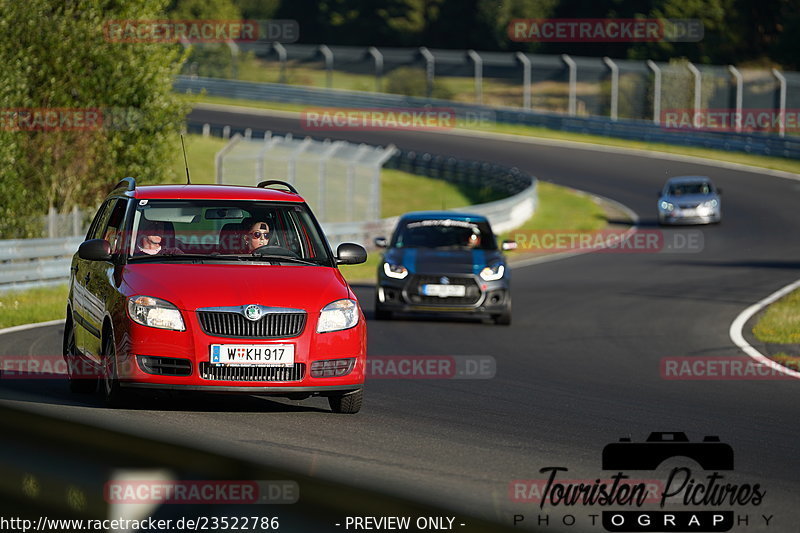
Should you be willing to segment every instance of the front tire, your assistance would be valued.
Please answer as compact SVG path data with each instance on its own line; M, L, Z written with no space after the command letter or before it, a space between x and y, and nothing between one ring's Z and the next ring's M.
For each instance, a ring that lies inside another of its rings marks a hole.
M512 320L510 311L499 314L493 315L493 321L495 325L502 325L506 326L511 325Z
M375 299L374 310L374 318L379 321L390 320L392 319L392 312L384 309L379 302L377 295Z
M502 313L492 315L492 318L495 325L500 325L507 326L511 324L512 320L512 309L509 295L509 301L506 306Z
M67 366L67 372L70 391L74 393L87 394L97 391L97 378L83 376L75 373L75 369L80 361L77 355L77 350L75 336L75 331L71 319L68 319L64 329L63 348L62 352Z
M105 338L103 342L102 356L103 360L103 370L101 384L101 389L106 405L111 408L121 408L127 406L129 399L129 393L120 387L117 365L116 351L112 335L109 333Z
M343 414L354 414L360 411L363 399L363 389L352 392L328 397L328 401L331 409L334 413Z

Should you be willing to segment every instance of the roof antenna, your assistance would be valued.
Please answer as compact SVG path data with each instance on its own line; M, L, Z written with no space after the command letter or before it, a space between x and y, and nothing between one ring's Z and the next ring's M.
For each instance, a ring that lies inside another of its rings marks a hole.
M182 146L185 165L186 174L187 180L187 184L191 184L188 164L185 147L183 134L181 134L180 137Z

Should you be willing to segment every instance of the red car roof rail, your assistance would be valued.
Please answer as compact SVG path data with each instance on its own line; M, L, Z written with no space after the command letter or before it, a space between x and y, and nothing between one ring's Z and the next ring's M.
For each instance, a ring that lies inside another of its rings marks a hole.
M124 187L126 191L131 191L135 190L136 186L136 182L135 178L131 177L125 177L117 183L117 185L112 189L115 190Z
M295 194L299 194L297 190L290 184L286 182L279 180L267 180L258 183L257 188L269 188L273 185L278 185L286 187L290 192Z

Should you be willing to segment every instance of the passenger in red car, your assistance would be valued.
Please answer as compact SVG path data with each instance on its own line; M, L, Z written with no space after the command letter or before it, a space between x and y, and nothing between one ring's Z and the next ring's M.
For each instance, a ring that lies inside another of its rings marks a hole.
M244 241L248 252L251 252L258 248L269 244L270 234L270 227L265 221L249 221L245 220L243 226L246 230L244 237Z

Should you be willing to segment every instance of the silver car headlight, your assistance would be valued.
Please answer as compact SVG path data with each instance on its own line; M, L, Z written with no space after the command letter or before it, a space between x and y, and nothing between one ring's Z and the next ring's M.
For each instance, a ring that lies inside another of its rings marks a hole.
M496 265L486 267L480 272L480 276L483 280L488 281L493 281L501 279L503 277L505 268L503 264L494 264Z
M342 299L333 302L327 305L322 309L318 320L317 331L319 333L330 332L348 329L357 325L359 320L359 313L357 304L354 300L348 299Z
M384 272L388 277L398 279L403 279L408 276L408 272L407 268L401 265L396 265L388 263L384 263L383 270L384 268Z
M661 209L665 210L666 211L673 211L675 206L671 203L666 201L662 201L660 204Z
M128 299L128 312L131 319L138 324L150 327L179 331L185 331L185 325L181 313L175 305L167 301L154 297L139 295L141 296L134 296Z

